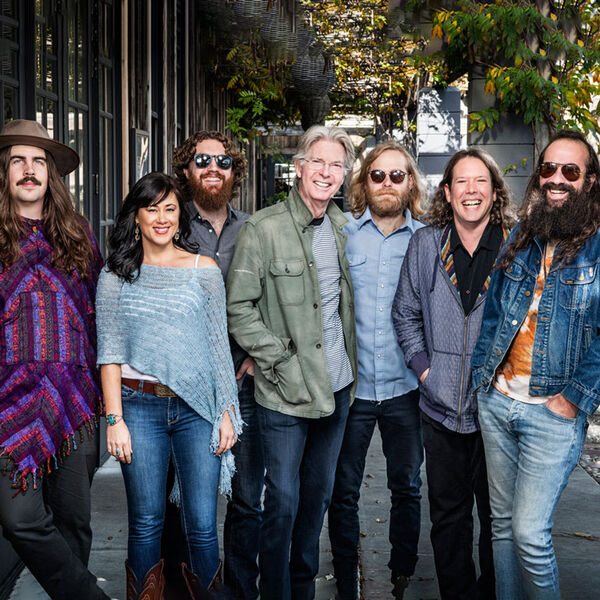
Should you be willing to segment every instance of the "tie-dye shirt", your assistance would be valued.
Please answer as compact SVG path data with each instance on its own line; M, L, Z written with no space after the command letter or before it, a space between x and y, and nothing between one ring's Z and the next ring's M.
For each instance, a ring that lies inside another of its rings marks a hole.
M531 404L538 404L545 403L551 396L529 396L529 390L532 362L532 354L536 330L539 305L545 283L546 276L552 263L555 247L554 245L547 244L545 248L544 259L537 279L532 301L527 314L510 348L504 361L498 370L494 386L500 392L514 399Z

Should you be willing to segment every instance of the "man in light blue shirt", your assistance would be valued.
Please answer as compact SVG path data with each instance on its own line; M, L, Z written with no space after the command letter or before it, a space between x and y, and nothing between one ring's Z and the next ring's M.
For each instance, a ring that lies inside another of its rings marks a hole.
M418 380L406 364L391 321L391 310L403 258L412 234L423 225L415 219L423 214L421 207L423 188L416 163L406 149L392 141L375 147L365 159L350 188L351 213L346 214L350 221L345 228L348 238L346 249L354 287L358 351L358 383L355 401L350 410L337 467L333 497L329 511L329 531L339 600L355 600L358 596L358 551L359 533L358 502L367 451L377 421L381 433L392 503L390 518L391 555L388 565L391 571L394 598L402 598L409 578L415 571L420 524L420 468L423 458L422 430L419 410Z

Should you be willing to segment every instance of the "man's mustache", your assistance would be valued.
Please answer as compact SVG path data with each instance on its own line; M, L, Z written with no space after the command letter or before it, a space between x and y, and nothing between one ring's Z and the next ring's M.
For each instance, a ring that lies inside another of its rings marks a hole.
M218 178L222 181L226 180L225 179L225 178L222 174L217 171L209 171L201 176L202 181L203 180L207 178Z
M547 182L540 187L544 191L555 190L559 191L574 192L576 191L574 187L570 185L563 183L555 183Z
M32 176L26 176L17 182L17 186L22 185L26 183L31 182L35 184L40 186L42 185L40 181L36 178Z

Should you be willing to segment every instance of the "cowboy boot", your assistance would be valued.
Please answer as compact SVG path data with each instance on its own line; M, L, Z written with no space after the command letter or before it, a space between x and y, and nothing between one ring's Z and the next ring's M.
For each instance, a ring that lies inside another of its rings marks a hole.
M164 579L164 559L161 559L158 563L147 572L144 578L143 588L139 596L138 600L162 600L163 596L165 580Z
M182 563L182 572L191 600L209 600L212 596L209 591L222 591L222 580L221 576L222 566L222 561L219 561L219 566L207 589L204 588L199 577L194 574L187 566L185 563Z
M127 558L125 561L126 577L126 600L137 600L138 596L137 590L138 584L137 579L129 565Z
M138 580L129 566L128 561L125 561L126 573L126 600L162 600L164 588L164 576L163 572L164 562L162 558L158 563L147 572L143 582L142 591L138 594L137 590L139 586Z
M209 585L208 590L211 591L222 591L223 586L222 583L222 562L220 559L218 568Z

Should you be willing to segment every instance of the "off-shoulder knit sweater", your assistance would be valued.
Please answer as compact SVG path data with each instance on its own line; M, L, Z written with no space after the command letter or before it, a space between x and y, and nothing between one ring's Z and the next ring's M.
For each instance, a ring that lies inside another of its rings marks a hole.
M151 375L170 388L203 418L212 424L211 450L216 451L219 444L219 430L224 412L228 409L236 432L240 435L242 425L237 397L237 387L228 339L225 306L225 288L220 270L216 267L194 268L172 268L141 264L139 278L130 284L104 268L99 278L96 301L98 345L98 365L127 363L142 373ZM232 476L235 470L233 454L229 450L221 456L221 493L230 494ZM229 409L233 404L235 411Z

